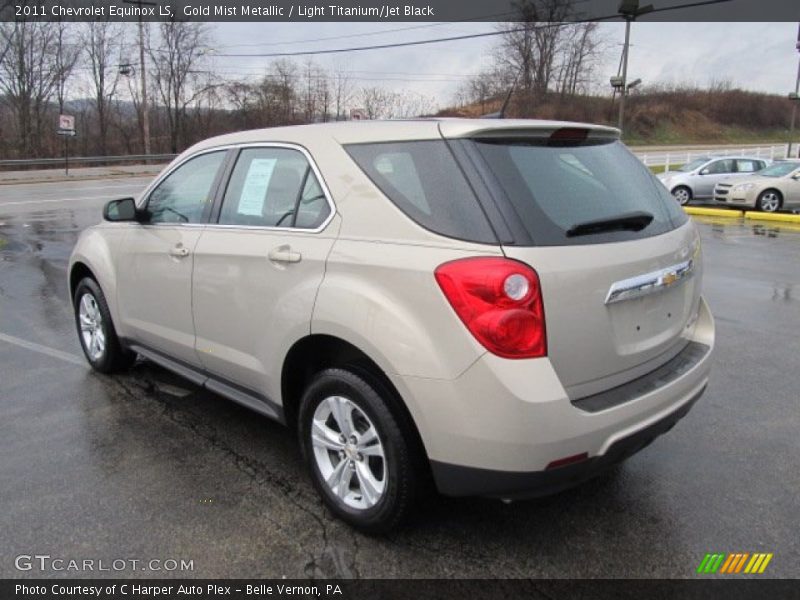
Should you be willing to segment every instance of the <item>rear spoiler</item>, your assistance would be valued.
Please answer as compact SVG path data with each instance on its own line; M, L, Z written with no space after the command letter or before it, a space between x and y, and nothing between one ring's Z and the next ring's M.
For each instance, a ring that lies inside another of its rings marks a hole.
M439 128L441 135L445 138L459 138L510 139L531 138L541 140L547 139L558 142L567 143L574 143L584 141L614 141L620 139L620 130L610 127L580 123L536 121L508 120L499 120L487 123L481 119L471 122L440 121Z

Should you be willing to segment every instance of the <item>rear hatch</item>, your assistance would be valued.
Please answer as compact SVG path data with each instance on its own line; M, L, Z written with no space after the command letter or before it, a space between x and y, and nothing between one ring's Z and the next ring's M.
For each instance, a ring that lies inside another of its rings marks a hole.
M657 368L678 353L686 344L686 331L698 309L701 269L698 238L694 228L673 198L644 165L617 140L615 130L564 127L513 132L485 130L450 142L471 161L487 187L508 232L502 248L506 255L531 265L539 275L544 302L549 358L572 399L615 387Z

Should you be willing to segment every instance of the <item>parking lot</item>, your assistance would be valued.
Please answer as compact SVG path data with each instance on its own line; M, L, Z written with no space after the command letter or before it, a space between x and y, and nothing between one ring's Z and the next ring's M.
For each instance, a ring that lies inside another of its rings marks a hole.
M91 373L80 352L65 284L67 258L80 230L99 220L104 201L142 190L147 178L0 186L0 435L3 451L0 457L0 577L59 576L63 571L16 570L15 556L41 554L67 559L192 560L191 572L141 570L140 566L82 576L305 577L692 577L706 552L774 552L766 576L796 577L800 554L797 526L800 515L800 225L697 219L705 247L705 293L717 321L717 359L707 393L677 428L607 475L554 497L508 505L485 499L429 498L406 528L386 537L371 538L356 533L327 514L305 474L293 432L142 361L127 375L112 378Z

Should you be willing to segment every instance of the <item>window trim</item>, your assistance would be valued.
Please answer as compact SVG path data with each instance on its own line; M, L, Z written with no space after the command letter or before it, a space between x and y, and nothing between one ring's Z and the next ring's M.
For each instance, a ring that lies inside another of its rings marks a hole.
M333 219L337 211L330 192L315 161L309 151L304 147L298 144L282 142L251 142L238 144L231 146L235 151L231 161L230 169L223 184L220 188L212 210L211 218L207 224L209 228L220 229L234 229L264 231L319 233L323 231ZM279 227L260 225L248 225L220 224L219 220L227 189L237 162L242 151L255 148L274 148L294 150L301 152L304 156L316 177L330 210L325 220L317 228Z
M157 226L204 227L218 229L234 229L264 231L319 233L326 229L337 213L336 205L319 168L308 149L299 144L288 142L241 142L203 149L186 157L163 172L143 191L140 197L144 202L137 203L138 207L145 208L149 202L151 194L161 182L188 161L207 153L221 151L228 152L215 179L213 198L211 209L205 217L205 222L195 223L154 223L149 225ZM241 151L253 148L279 148L299 151L303 154L315 175L330 209L329 216L316 228L311 229L307 228L222 224L218 222L225 194Z

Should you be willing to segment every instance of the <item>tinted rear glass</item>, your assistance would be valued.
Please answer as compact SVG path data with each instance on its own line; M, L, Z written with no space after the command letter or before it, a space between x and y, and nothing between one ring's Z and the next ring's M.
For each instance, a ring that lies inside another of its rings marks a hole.
M406 215L425 228L448 237L483 243L498 243L496 238L474 194L444 141L415 141L409 142L360 144L344 146L346 150L358 165L383 193Z
M687 217L666 189L641 162L618 141L565 146L549 146L546 141L479 140L474 143L513 210L514 218L522 225L535 245L587 244L635 239L657 235L673 229L686 221ZM653 216L652 222L640 231L614 231L574 237L567 236L567 231L580 224L637 212L646 212Z

